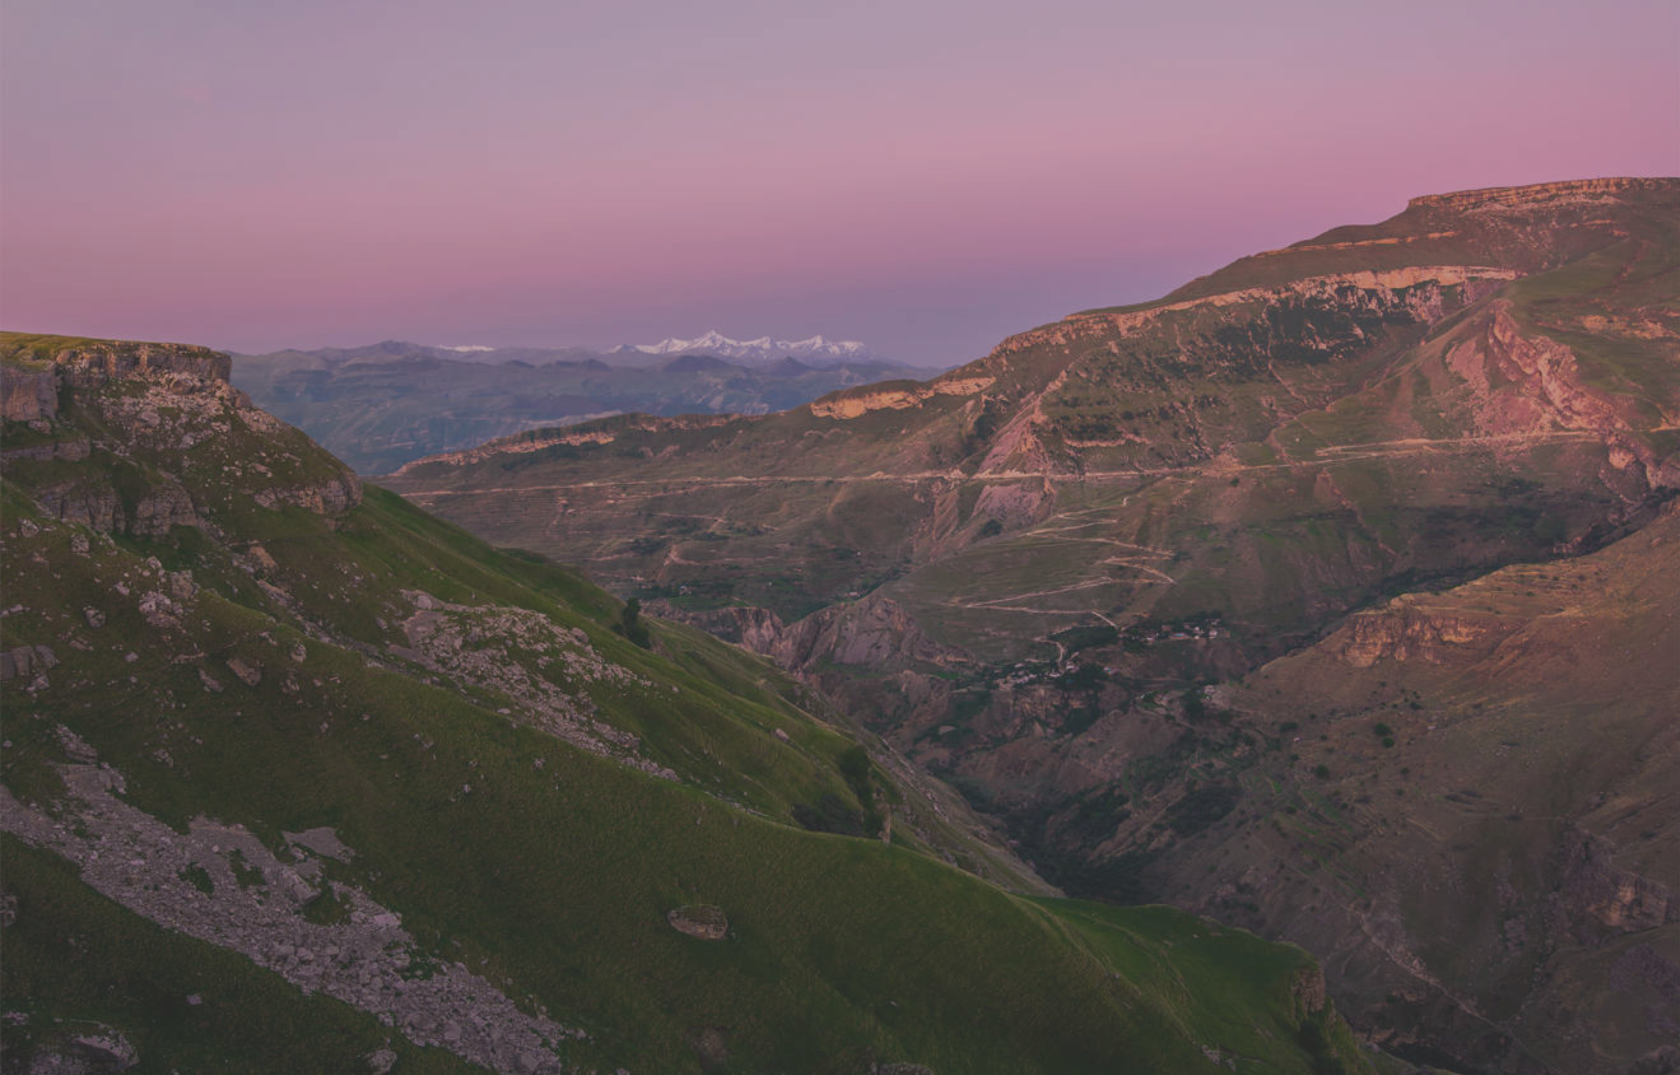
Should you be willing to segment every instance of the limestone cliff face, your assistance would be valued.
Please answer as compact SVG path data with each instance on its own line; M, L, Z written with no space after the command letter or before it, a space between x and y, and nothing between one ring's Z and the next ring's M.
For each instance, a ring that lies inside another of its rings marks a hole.
M816 417L843 420L854 419L872 411L886 409L899 410L911 408L937 396L970 396L978 394L994 383L994 378L983 376L951 376L920 384L897 386L879 385L847 390L824 397L810 404L811 413Z
M57 412L57 397L58 377L56 369L34 370L6 366L0 368L0 418L9 421L35 421L53 418Z
M49 460L80 463L94 453L151 465L116 489L104 467L41 474L45 481L27 481L44 510L62 520L143 537L163 536L174 526L211 526L210 501L224 502L237 489L266 507L295 506L334 518L361 502L361 485L355 474L249 400L229 383L230 356L198 346L73 340L55 351L38 344L26 359L9 358L4 368L5 419L30 422L35 432L53 439L6 450L7 464ZM76 401L79 411L68 417L57 408L61 394Z
M1610 197L1639 192L1658 192L1670 188L1672 180L1637 177L1609 177L1603 178L1538 184L1516 187L1483 188L1415 197L1407 204L1414 209L1437 209L1460 213L1533 208L1543 202L1554 205L1571 203L1592 204Z
M1554 434L1561 431L1587 433L1609 446L1609 461L1615 469L1647 477L1654 486L1673 483L1674 461L1660 456L1633 432L1638 423L1634 400L1588 385L1573 350L1554 339L1525 329L1514 317L1511 302L1495 302L1469 333L1446 352L1446 365L1464 382L1473 430L1480 436L1516 438Z
M190 378L227 383L231 369L231 356L202 347L182 344L113 343L66 348L54 355L53 360L61 382L75 388L96 388L110 381L145 374L176 374Z

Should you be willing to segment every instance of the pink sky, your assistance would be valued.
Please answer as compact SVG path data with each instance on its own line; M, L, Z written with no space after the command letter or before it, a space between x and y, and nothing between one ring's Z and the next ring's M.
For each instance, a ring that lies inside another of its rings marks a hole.
M857 337L914 362L956 362L981 355L1001 336L1086 306L1149 298L1239 255L1396 212L1413 193L1601 175L1680 173L1680 7L1660 2L1187 3L1140 15L1117 3L614 3L291 0L282 4L172 0L5 0L0 10L0 324L16 329L183 340L242 350L353 344L391 337L450 344L606 345L702 332Z

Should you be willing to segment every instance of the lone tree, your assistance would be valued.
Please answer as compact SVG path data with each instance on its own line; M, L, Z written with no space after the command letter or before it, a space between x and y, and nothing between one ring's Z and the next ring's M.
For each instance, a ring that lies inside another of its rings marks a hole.
M619 630L630 641L640 647L646 649L651 647L651 640L648 630L640 620L640 600L632 596L626 603L622 611Z

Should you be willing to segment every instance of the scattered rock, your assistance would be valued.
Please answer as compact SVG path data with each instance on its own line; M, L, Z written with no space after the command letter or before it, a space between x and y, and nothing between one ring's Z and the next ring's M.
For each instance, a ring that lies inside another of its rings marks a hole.
M51 648L44 646L24 646L0 653L0 681L16 678L23 679L41 675L46 671L59 663Z
M244 661L240 658L234 657L227 660L226 665L232 673L249 687L256 687L261 680L262 672L260 667Z
M75 1031L35 1041L28 1071L30 1075L99 1075L127 1071L139 1063L139 1053L120 1031L96 1023L91 1031Z
M97 761L97 753L94 748L72 730L61 724L54 730L67 756L73 761L84 764L91 764Z
M723 910L715 906L705 905L690 905L673 909L667 913L667 921L677 931L701 940L721 940L727 936L728 920Z

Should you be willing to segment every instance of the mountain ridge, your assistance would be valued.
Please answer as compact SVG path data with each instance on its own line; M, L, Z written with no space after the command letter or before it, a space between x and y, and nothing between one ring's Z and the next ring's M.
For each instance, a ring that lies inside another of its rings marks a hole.
M622 418L485 445L474 455L412 462L392 485L421 504L504 541L567 551L615 587L779 659L1007 824L1034 862L1073 893L1117 900L1189 900L1190 870L1222 867L1193 849L1202 833L1240 820L1299 830L1301 821L1254 775L1264 769L1364 840L1376 824L1330 760L1287 749L1288 701L1268 700L1257 718L1229 714L1240 684L1398 595L1446 590L1496 573L1597 555L1660 521L1680 486L1680 179L1635 179L1549 184L1420 197L1387 222L1347 227L1233 263L1149 303L1085 311L1005 339L991 353L932 380L855 386L782 414L681 424ZM1494 951L1459 960L1418 921L1367 937L1351 908L1366 877L1390 877L1380 841L1356 853L1335 841L1334 854L1351 856L1324 919L1353 925L1291 934L1326 959L1331 985L1370 1035L1407 1042L1456 1067L1618 1071L1652 1047L1646 1030L1563 1018L1537 1037ZM1511 880L1508 900L1485 874L1463 883L1532 924L1556 876L1537 868ZM1366 990L1398 966L1422 970L1417 1001L1385 1016ZM1216 912L1276 935L1278 906L1240 887ZM1401 707L1433 705L1422 673L1404 665ZM1521 711L1524 684L1500 680L1485 669L1502 709ZM1289 763L1277 774L1254 745L1276 741ZM1567 746L1590 729L1556 721L1548 733ZM1590 805L1566 796L1552 812L1575 817ZM1327 805L1315 766L1339 789ZM1343 737L1339 716L1321 734Z

